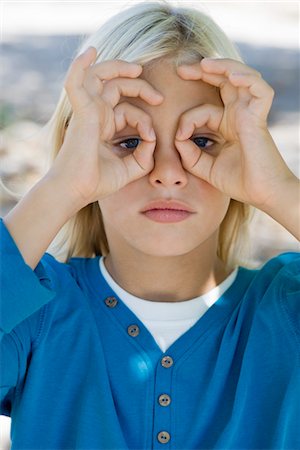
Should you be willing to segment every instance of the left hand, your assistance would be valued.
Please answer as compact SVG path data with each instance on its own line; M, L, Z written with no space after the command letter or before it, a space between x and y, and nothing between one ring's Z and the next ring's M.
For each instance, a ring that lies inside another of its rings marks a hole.
M263 210L269 202L273 201L277 191L294 177L281 156L267 128L267 118L273 101L274 91L262 78L259 72L238 61L230 59L210 59L204 58L200 63L179 66L177 70L179 76L186 80L201 80L220 89L220 94L224 107L206 104L192 109L184 113L180 119L178 130L181 130L181 135L176 135L175 145L180 154L183 167L194 175L199 177L234 199L251 204ZM216 150L209 153L209 149L202 150L190 139L195 129L205 125L220 137Z

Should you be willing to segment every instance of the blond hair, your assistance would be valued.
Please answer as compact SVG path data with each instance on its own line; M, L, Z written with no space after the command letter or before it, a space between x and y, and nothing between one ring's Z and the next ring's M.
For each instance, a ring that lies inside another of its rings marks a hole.
M159 0L152 2L141 2L115 15L91 35L84 39L77 51L76 56L80 54L91 45L97 49L97 62L114 59L119 59L144 65L152 63L163 57L173 57L176 65L198 61L205 57L226 57L243 61L237 49L220 28L207 14L193 7L187 6L177 7L164 0ZM65 255L60 258L65 261L72 257L93 257L97 255L107 255L109 251L99 204L95 202L86 206L75 214L63 228L60 233L55 247L55 252L58 258L60 253ZM249 214L249 206L235 200L231 199L227 213L220 226L218 242L218 255L223 262L229 266L237 265L239 253L245 241L245 236ZM56 108L49 122L51 133L52 160L56 157L62 145L65 131L72 114L71 106L64 87Z

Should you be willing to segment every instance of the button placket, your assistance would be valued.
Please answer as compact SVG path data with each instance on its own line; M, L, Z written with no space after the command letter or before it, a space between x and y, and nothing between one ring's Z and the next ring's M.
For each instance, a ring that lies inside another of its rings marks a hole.
M154 425L153 448L157 450L162 448L166 449L169 448L172 441L171 428L172 430L172 424L171 420L172 416L172 393L171 388L175 362L172 356L167 354L161 356L156 368L155 389L156 403L154 409Z

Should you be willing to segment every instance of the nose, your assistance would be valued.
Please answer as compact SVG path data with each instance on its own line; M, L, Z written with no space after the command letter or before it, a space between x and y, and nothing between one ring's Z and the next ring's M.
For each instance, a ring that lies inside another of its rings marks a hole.
M185 186L188 182L187 173L183 167L181 161L180 155L175 146L171 144L161 144L157 141L156 147L154 153L154 162L155 162L153 170L149 173L149 182L155 187L161 186L170 187L177 186L181 188Z

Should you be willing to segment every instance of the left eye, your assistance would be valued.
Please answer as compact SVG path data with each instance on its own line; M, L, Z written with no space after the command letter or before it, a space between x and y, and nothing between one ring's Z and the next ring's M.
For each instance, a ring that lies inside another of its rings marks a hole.
M123 141L118 144L121 148L124 148L128 150L133 149L135 149L139 144L140 139L136 138L130 138Z
M200 136L201 137L196 137L192 139L196 145L197 145L201 148L203 148L205 149L213 145L214 143L215 142L206 137ZM207 146L207 143L210 142L210 145Z

